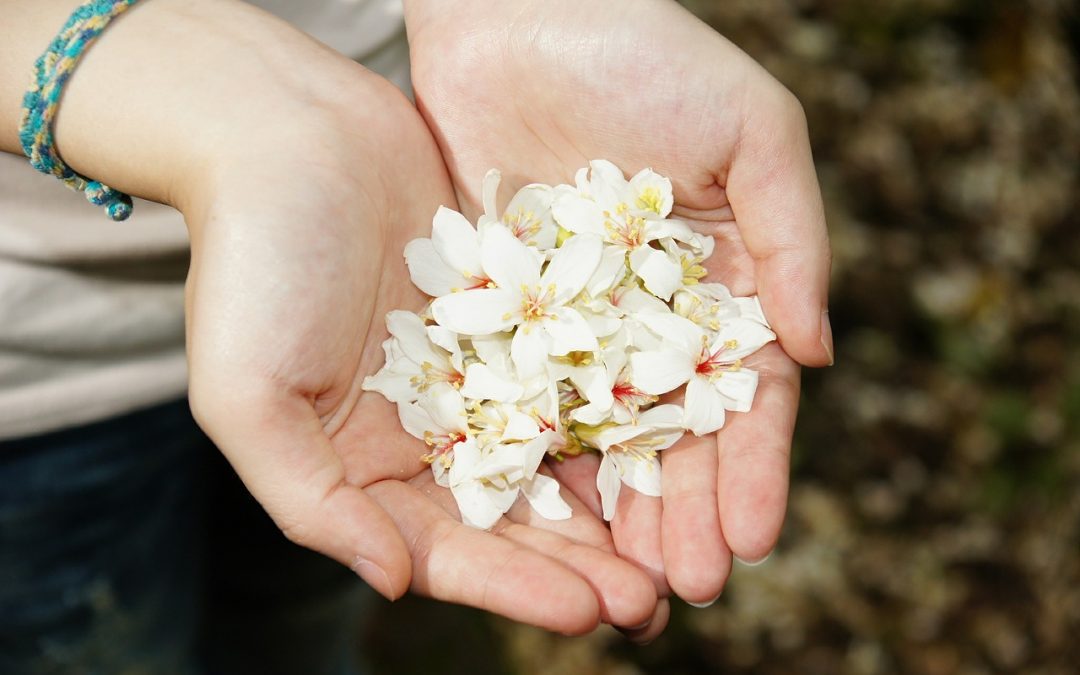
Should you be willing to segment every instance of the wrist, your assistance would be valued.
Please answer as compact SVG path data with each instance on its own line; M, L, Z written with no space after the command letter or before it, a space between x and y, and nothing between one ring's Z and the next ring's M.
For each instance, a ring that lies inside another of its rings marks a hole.
M254 138L271 145L291 119L299 123L334 97L334 88L344 71L355 66L269 14L241 3L212 0L158 0L138 4L111 24L76 67L65 90L53 127L56 145L65 162L79 173L128 193L181 207L195 197L220 165L236 165L235 154L254 145ZM1 101L0 148L19 152L15 133L19 112L15 97L20 99L35 59L49 42L48 31L56 31L77 2L69 0L15 2L15 26L20 36L0 59L4 92Z

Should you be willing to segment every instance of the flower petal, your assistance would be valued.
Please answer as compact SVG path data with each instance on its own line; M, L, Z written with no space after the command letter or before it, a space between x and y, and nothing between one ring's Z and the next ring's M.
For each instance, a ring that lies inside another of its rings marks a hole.
M509 486L496 488L485 486L485 491L488 497L496 507L504 514L511 508L517 499L520 491L520 484L507 485Z
M681 263L664 251L654 249L649 246L641 246L631 252L630 257L630 266L633 271L640 276L647 290L664 301L670 300L672 294L683 286L683 272Z
M726 416L724 398L717 389L706 377L693 377L687 385L684 403L684 423L687 429L699 436L715 432L724 425Z
M500 440L502 441L525 440L530 440L540 435L541 431L535 419L528 415L517 410L510 410L507 414L507 419L505 428Z
M611 456L618 469L622 482L639 492L646 495L657 497L661 496L661 466L659 461L655 456L645 457L624 454L617 451L606 453Z
M426 294L433 297L438 297L470 287L475 283L447 265L437 252L431 240L426 238L411 240L405 247L404 254L413 284Z
M595 351L599 349L599 344L589 325L578 311L567 307L561 307L554 310L551 316L544 318L541 322L541 326L552 339L548 348L550 354L558 356L565 355L572 351Z
M684 317L671 313L649 313L634 314L634 318L674 348L696 357L701 351L706 333L701 327Z
M504 373L508 372L512 336L507 333L496 333L489 335L473 337L471 342L476 355L483 361L497 370Z
M719 352L719 356L726 364L741 359L755 352L768 343L776 339L776 335L768 328L758 322L747 319L739 318L731 321L722 326L710 346L711 353L715 354Z
M366 377L363 382L362 387L365 391L372 391L380 393L388 400L394 403L408 402L415 401L419 396L419 392L412 382L413 372L405 372L401 366L401 362L385 364L375 375Z
M737 370L723 371L713 383L715 387L723 396L725 400L724 404L726 409L739 412L748 412L751 408L758 384L758 373L744 368Z
M474 470L472 475L476 478L482 478L494 484L504 485L508 482L517 482L526 476L522 464L522 450L523 444L498 444L492 447L491 451L484 457Z
M663 220L651 220L647 222L644 237L647 242L658 239L672 239L694 247L699 247L699 236L685 222L675 219L667 219Z
M481 264L479 235L470 222L459 212L440 205L433 219L432 240L435 249L448 266L467 277L483 277L483 271Z
M454 332L444 327L436 325L427 325L423 327L429 341L451 354L460 353L460 346L458 342L458 335Z
M437 425L437 429L462 433L467 432L467 419L463 397L458 390L446 383L440 382L430 386L419 400L419 404L429 415L432 421Z
M638 418L638 423L647 426L657 429L681 429L684 412L680 406L672 404L661 404L653 407L641 413ZM665 446L660 449L666 449L670 444Z
M543 474L535 474L532 479L521 483L521 491L535 511L544 518L550 520L564 520L570 518L572 514L571 508L563 499L559 493L560 485L558 481Z
M624 248L613 246L604 246L601 256L601 260L584 288L591 297L599 297L605 294L617 283L622 279L626 271L626 252Z
M454 332L444 327L437 325L430 325L425 327L426 332L429 339L432 343L445 350L449 353L449 361L452 367L459 372L464 372L463 357L458 339L458 335Z
M556 196L552 205L552 213L555 220L565 230L578 234L592 234L600 237L605 233L603 211L596 203L575 193L556 190Z
M558 439L559 435L554 430L548 429L535 438L531 439L520 446L521 465L526 479L532 479L547 452Z
M421 440L425 440L425 433L438 431L437 426L425 409L416 403L408 402L398 403L398 410L399 420L403 429L412 436Z
M436 321L441 325L459 334L472 335L487 335L509 329L520 319L521 302L520 295L516 291L500 288L470 290L443 296L433 301L431 311Z
M609 521L614 517L619 494L622 482L619 475L619 471L610 455L605 453L597 473L596 485L601 498L602 511L604 520Z
M583 397L592 404L609 410L614 402L612 391L612 383L607 368L597 365L577 369L570 376L571 381Z
M635 199L635 203L630 205L633 209L651 212L653 217L664 218L669 214L673 206L673 193L671 180L656 173L647 167L640 171L629 180L629 188Z
M544 374L547 362L547 357L549 349L549 340L545 331L538 326L532 325L518 327L511 341L511 355L519 381L531 380Z
M436 484L444 488L450 488L449 472L447 464L439 458L431 463L431 468Z
M488 488L478 481L470 480L455 484L451 483L451 490L456 502L462 518L462 522L468 526L484 530L490 529L508 509L503 509L493 498L494 488ZM516 498L516 490L514 496Z
M743 318L759 323L767 327L770 325L764 315L758 296L752 296L750 297L743 297L733 298L732 300L738 307Z
M540 263L535 253L513 235L505 226L495 224L486 230L481 245L481 252L484 273L501 288L514 290L519 293L523 287L533 288L540 280Z
M453 459L448 476L450 484L458 484L470 481L476 477L475 472L482 459L482 454L474 438L470 437L464 441L457 443L453 449Z
M596 202L606 208L613 210L621 202L632 208L633 195L621 169L608 160L594 160L589 163L590 173L589 190Z
M638 287L635 282L635 284L617 289L612 298L614 306L628 314L644 312L670 314L671 310L665 302Z
M591 333L598 338L605 338L616 334L622 326L623 322L619 317L609 313L598 313L579 307L578 311L582 316L586 322Z
M550 263L540 279L540 287L545 288L552 283L556 288L554 302L558 304L566 303L579 294L593 274L600 262L603 251L603 243L599 237L588 234L580 234L570 238L556 250Z
M441 365L449 361L448 354L434 345L430 339L423 320L415 313L399 310L392 310L386 316L386 323L388 330L399 342L404 355L409 359L418 364L426 362Z
M519 409L527 410L539 419L545 420L546 426L551 427L558 424L559 399L558 391L555 383L549 380L545 381L541 379L542 384L535 393L518 403Z
M589 441L602 451L607 451L614 446L627 446L646 447L651 450L660 451L668 448L684 435L682 423L683 411L678 405L658 406L671 409L653 417L653 424L643 419L644 415L640 416L636 422L603 428L589 435Z
M645 394L659 395L673 390L684 384L694 376L695 362L693 358L684 352L672 350L649 352L639 352L630 355L629 360L631 371L630 382Z
M461 395L469 399L490 400L509 403L518 400L524 392L522 385L508 378L502 376L485 363L471 363L466 369L464 383L460 391Z
M553 198L553 190L550 186L542 184L531 184L522 188L511 200L502 217L503 223L523 242L544 251L556 247L557 227L551 215L551 206Z
M501 172L497 169L491 168L485 175L482 182L482 203L484 210L484 214L486 218L493 221L499 219L497 208L497 194L498 188L501 182Z
M613 411L613 404L604 405L600 402L589 402L589 403L574 409L570 414L571 419L587 425L600 425L608 421L609 417L612 417Z

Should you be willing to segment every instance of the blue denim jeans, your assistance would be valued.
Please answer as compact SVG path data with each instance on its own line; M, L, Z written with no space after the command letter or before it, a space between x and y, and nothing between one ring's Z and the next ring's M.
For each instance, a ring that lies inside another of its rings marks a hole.
M74 675L271 674L355 674L360 614L371 593L352 573L328 559L289 543L248 493L207 438L197 428L183 400L92 425L25 439L0 442L0 673L7 675L70 674Z

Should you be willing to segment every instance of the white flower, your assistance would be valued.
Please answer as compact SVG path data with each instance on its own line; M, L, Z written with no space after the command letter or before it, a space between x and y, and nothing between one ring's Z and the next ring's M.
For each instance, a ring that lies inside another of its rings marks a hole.
M744 368L741 359L775 338L756 298L734 298L724 285L704 282L706 260L715 252L715 241L670 216L674 202L671 181L645 168L628 180L615 165L598 159L575 175L575 186L530 184L516 193L501 213L496 199L502 176L496 169L485 175L482 191L483 213L475 227L458 212L441 207L433 219L432 237L409 242L404 255L414 284L434 298L419 315L395 310L386 316L391 337L383 343L386 364L362 385L396 402L402 428L429 446L422 459L430 463L436 483L451 490L465 524L487 530L524 495L535 512L548 519L570 518L572 510L559 495L560 484L539 470L546 454L557 459L594 451L603 455L596 478L605 518L612 519L622 484L654 497L661 494L661 473L657 453L673 445L688 429L699 435L722 427L727 410L748 411L756 389L757 374ZM684 405L655 405L661 395L685 385Z
M589 425L599 425L611 420L622 425L635 421L639 409L655 403L658 398L639 391L629 380L627 364L629 346L629 330L620 330L601 347L599 364L576 374L576 378L568 378L588 403L569 412L571 419Z
M382 394L391 402L415 401L430 387L438 383L445 383L455 387L461 387L465 380L462 356L455 334L439 326L425 326L421 318L410 312L395 310L387 314L386 321L391 337L384 344L387 362L376 374L365 378L363 388L368 391L376 391Z
M533 253L504 227L494 224L486 230L481 245L483 268L496 287L464 291L437 298L432 305L432 313L439 324L455 332L471 335L485 335L516 328L511 344L511 356L520 379L528 379L542 372L548 354L564 355L572 351L591 351L596 349L597 341L584 318L568 304L581 291L600 261L602 244L598 237L583 235L573 236L557 249L544 271Z
M474 439L469 439L457 445L454 461L449 470L448 483L466 524L483 529L488 529L511 508L519 493L524 494L534 510L547 519L560 520L571 517L571 509L560 496L558 481L537 472L537 468L554 439L555 433L548 431L525 443L496 445L486 452L479 447Z
M496 333L491 335L477 336L470 336L466 343L478 361L471 358L467 360L466 377L462 392L466 398L510 402L533 398L548 385L548 377L541 364L534 364L531 370L526 372L526 377L520 377L511 357L512 335L508 333ZM482 364L483 368L473 367ZM473 368L471 374L468 368Z
M498 188L501 181L501 172L493 168L486 174L483 182L482 199L485 212L480 221L481 226L491 222L500 222L508 228L514 236L527 245L534 247L541 251L546 251L555 247L557 236L557 227L551 215L551 206L553 198L553 190L551 186L540 184L530 184L518 191L507 206L500 218L498 214L496 201Z
M604 520L611 520L614 514L622 482L645 495L661 496L661 469L657 453L672 446L684 433L682 424L683 410L678 406L666 404L642 412L635 424L609 425L579 431L579 436L585 441L599 449L604 455L595 481L601 497Z
M484 456L473 438L457 445L453 462L448 471L447 485L451 490L465 524L480 529L489 529L510 509L517 497L519 489L504 482L500 488L488 479L488 475L505 467L511 471L514 465L513 451L507 446L498 454Z
M743 314L741 306L724 285L716 283L703 283L682 288L674 294L672 305L675 313L692 321L703 329L712 332L718 331L723 324ZM763 317L759 323L765 324ZM742 300L753 300L748 297Z
M646 168L627 182L620 170L609 162L597 160L590 163L591 172L587 180L585 170L578 172L576 189L569 186L558 186L551 210L557 223L566 230L577 233L588 233L603 237L607 243L625 252L630 268L640 277L649 291L666 301L682 285L683 267L680 259L668 251L651 247L650 242L672 238L698 247L701 240L684 222L666 218L673 205L671 182Z
M686 383L684 426L697 435L710 433L722 427L725 421L725 410L744 412L749 410L757 387L758 373L742 367L742 359L776 338L771 330L759 322L740 317L727 322L711 337L695 323L675 314L640 314L638 319L665 340L665 346L660 350L638 352L630 356L633 383L644 393L658 395L671 391Z
M515 406L497 402L491 401L485 403L475 402L470 409L468 420L469 427L482 447L489 447L500 443L530 440L540 435L541 429L536 419Z
M413 283L422 291L430 296L437 297L459 290L488 287L492 281L484 275L480 255L480 235L463 215L451 209L440 206L433 219L432 239L420 238L412 240L406 245L404 253Z
M417 402L403 402L398 404L399 421L406 432L423 441L429 448L429 452L422 456L422 460L431 464L437 482L445 487L445 472L455 460L457 447L472 436L467 421L464 399L457 390L445 384L436 384L427 390Z

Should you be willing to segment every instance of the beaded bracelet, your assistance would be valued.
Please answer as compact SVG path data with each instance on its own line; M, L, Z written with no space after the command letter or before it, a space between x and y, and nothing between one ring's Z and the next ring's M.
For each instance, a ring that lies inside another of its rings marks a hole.
M113 19L134 4L138 0L89 0L75 10L44 53L36 60L34 78L23 100L23 112L19 129L19 136L22 147L32 166L40 172L54 175L72 189L82 192L92 204L104 206L107 214L114 221L124 221L132 212L132 201L130 196L79 174L64 163L56 149L53 133L53 126L62 92L76 65L89 46Z

